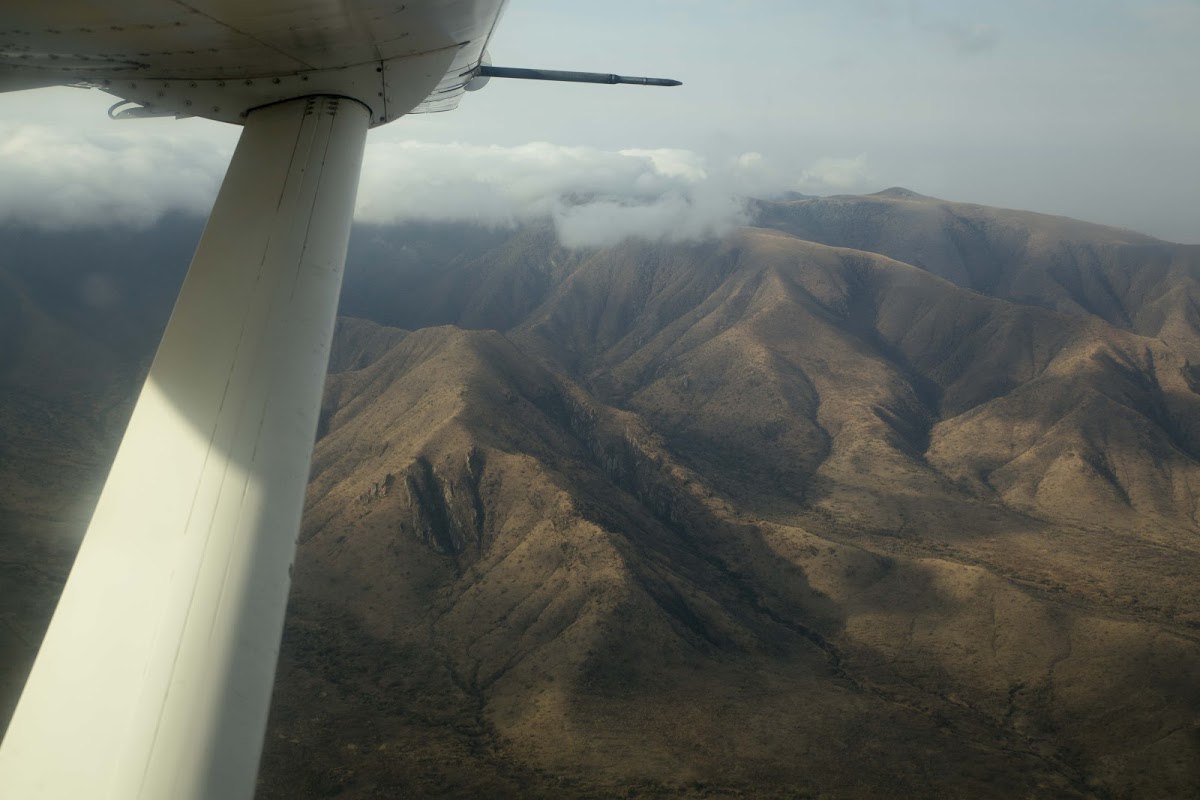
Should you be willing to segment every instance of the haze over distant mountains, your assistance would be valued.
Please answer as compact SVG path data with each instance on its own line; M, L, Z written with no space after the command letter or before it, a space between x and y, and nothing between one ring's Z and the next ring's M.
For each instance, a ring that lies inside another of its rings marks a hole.
M263 797L1188 797L1200 792L1200 248L1073 220L946 202L895 188L872 196L755 202L752 225L715 241L679 245L632 240L607 249L564 249L548 225L502 230L443 225L360 228L355 233L316 451L259 795ZM24 677L200 227L172 218L150 231L46 235L4 230L0 282L0 663L6 715Z

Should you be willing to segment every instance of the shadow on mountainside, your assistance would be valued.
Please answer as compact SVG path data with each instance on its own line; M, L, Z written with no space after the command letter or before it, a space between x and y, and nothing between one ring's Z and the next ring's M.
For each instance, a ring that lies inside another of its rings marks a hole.
M865 797L926 796L1183 797L1200 787L1200 598L1196 586L1200 357L1195 286L1199 250L1046 216L968 207L895 191L878 196L760 205L759 225L714 242L682 245L630 241L609 249L566 251L546 224L511 232L438 225L356 231L342 309L374 320L340 320L323 405L259 795L265 797ZM47 350L76 341L125 300L81 317L78 297L55 311L51 299L74 284L67 264L32 291L25 271L0 284L0 329L21 328L20 347L0 354L5 383L0 450L8 479L0 496L0 548L27 536L40 542L3 550L6 594L5 682L31 652L71 553L41 547L53 533L74 530L60 504L100 469L128 402L64 404L54 396L56 380L90 393L107 363L133 375L153 344L128 344L159 308L93 339L95 358L56 373Z

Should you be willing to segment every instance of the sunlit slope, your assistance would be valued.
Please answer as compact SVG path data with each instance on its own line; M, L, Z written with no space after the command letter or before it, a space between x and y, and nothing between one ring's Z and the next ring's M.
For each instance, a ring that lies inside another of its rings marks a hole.
M347 796L370 796L373 786L402 786L422 796L453 786L452 794L585 795L634 787L684 793L706 786L750 787L765 797L799 788L871 797L898 785L913 794L928 790L928 779L904 765L920 763L963 792L996 798L1043 789L1078 797L1079 772L1050 739L1009 724L1015 714L1047 722L1051 710L1012 696L1014 683L1041 684L1051 663L1065 658L1060 638L1093 621L1083 614L1052 620L1052 611L980 569L937 559L891 557L790 525L757 522L716 496L704 477L681 466L636 416L597 404L570 382L536 366L496 333L437 328L411 333L378 360L331 380L330 430L318 448L267 768L267 784L283 796L316 792L333 774ZM903 652L940 676L927 687L914 690L909 670L878 666L885 653ZM991 639L996 625L1012 633L987 659L957 653L965 634ZM911 618L955 629L908 640ZM986 710L959 707L944 694L967 690ZM1000 604L999 616L984 625L972 603ZM1140 653L1141 642L1123 631L1107 642Z

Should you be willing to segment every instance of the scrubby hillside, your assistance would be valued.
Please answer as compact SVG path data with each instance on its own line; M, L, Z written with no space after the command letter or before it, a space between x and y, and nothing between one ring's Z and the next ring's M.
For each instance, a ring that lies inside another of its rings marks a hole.
M892 189L879 195L755 204L756 223L719 241L683 245L632 241L604 250L564 250L546 227L494 232L440 225L358 231L354 244L322 416L259 796L414 797L1187 797L1200 785L1200 363L1196 313L1200 250L1070 220L955 204ZM9 650L28 655L49 593L66 569L58 562L34 591L14 590L9 622L26 632ZM21 331L86 330L89 318L64 316L27 291L3 288L0 303L26 303ZM27 577L38 525L5 526L6 570ZM14 446L24 464L41 436L47 462L64 461L60 432L43 424ZM23 391L63 418L55 393L10 368L6 398ZM8 493L4 510L30 520L32 489ZM115 438L113 424L95 425L86 447L102 454ZM124 365L138 361L112 337L95 342ZM5 364L47 361L26 349ZM83 377L80 392L95 398L97 380Z

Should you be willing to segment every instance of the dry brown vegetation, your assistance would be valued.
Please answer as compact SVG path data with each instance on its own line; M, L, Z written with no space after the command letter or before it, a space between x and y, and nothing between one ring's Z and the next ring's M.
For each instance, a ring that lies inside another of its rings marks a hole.
M563 251L546 229L447 235L380 231L358 237L371 262L348 285L344 317L336 337L259 793L262 798L507 797L982 797L1179 798L1200 794L1200 248L1063 219L956 204L892 189L875 196L757 204L757 223L718 242L679 246L633 242L601 251ZM35 629L35 602L12 619Z

